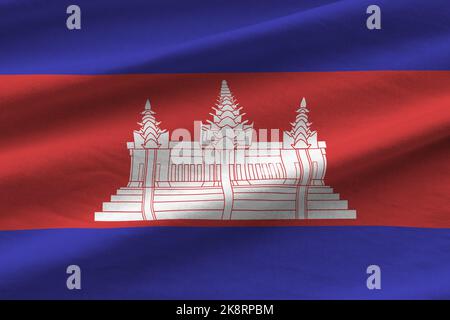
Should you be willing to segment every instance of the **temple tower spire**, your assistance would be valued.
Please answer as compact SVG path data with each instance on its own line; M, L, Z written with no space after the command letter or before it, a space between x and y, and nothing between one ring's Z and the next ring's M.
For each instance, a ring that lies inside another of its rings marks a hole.
M311 143L311 138L316 137L316 131L311 131L310 127L311 123L308 120L308 113L309 111L306 106L306 100L304 97L301 101L300 106L297 110L297 115L294 123L291 123L293 129L287 134L292 137L293 141L292 147L297 149L301 149L310 147Z
M159 126L161 122L157 122L155 116L155 112L151 108L151 104L149 99L147 99L144 110L142 113L142 122L138 123L141 127L137 132L142 139L142 147L149 149L159 148L161 144L160 145L159 139L161 135L166 130L161 130Z
M248 124L248 120L242 120L245 113L241 113L242 107L239 107L239 104L233 95L226 81L222 80L220 91L214 108L213 106L214 113L210 113L214 119L206 121L210 124L203 126L203 136L202 140L204 144L211 144L216 148L232 149L241 146L248 146L251 141L252 128L253 124Z

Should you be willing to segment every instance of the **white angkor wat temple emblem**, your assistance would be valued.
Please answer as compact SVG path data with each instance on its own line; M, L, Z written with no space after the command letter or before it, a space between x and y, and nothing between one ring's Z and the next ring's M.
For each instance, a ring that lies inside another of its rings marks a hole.
M182 219L242 220L281 219L356 219L356 211L348 209L347 200L341 200L331 187L325 186L324 181L327 163L325 141L317 141L317 132L310 129L306 99L302 99L291 131L284 131L280 142L253 141L255 136L253 126L243 119L243 114L226 81L222 81L220 93L212 114L213 119L206 124L200 123L197 137L189 141L169 141L169 133L161 129L148 100L145 106L140 130L134 132L134 141L127 143L131 158L130 178L127 186L117 190L117 194L111 196L111 201L103 203L102 211L95 213L95 221L124 221Z

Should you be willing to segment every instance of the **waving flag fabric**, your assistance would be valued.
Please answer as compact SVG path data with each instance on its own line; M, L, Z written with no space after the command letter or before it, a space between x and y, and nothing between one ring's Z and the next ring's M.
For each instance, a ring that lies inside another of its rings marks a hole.
M139 1L76 1L81 11L81 29L69 30L66 25L68 1L0 1L0 287L0 298L229 299L450 298L449 132L450 128L450 4L444 0L376 1L381 11L381 29L369 30L366 9L375 3L366 0L316 1ZM232 149L251 153L252 130L258 133L278 128L282 139L275 154L238 167L236 159L221 166L164 165L164 150L171 150L175 130L185 128L204 152L203 142L194 138L198 132L218 142L217 133L226 127L243 135L223 138L232 144ZM74 264L81 268L81 290L67 289L67 267ZM382 289L367 289L367 268L372 265L380 266ZM151 185L145 185L150 174L158 175ZM306 171L311 179L301 184ZM158 200L167 193L170 201Z

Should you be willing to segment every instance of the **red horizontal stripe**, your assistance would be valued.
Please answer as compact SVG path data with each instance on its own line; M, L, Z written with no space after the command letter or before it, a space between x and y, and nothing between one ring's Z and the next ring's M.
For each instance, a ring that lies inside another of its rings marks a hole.
M0 151L0 230L14 229L162 225L369 225L432 227L450 227L449 191L450 72L409 72L264 73L222 74L79 76L0 76ZM325 182L336 190L358 214L357 220L261 221L208 222L202 221L163 221L143 223L114 223L94 222L94 214L116 189L126 185L129 173L129 156L124 142L130 141L145 101L149 97L163 127L170 130L181 127L192 129L193 121L208 119L222 79L226 79L250 121L254 121L256 128L276 128L287 130L295 117L295 111L302 96L307 98L314 129L318 131L319 139L327 142L328 171Z

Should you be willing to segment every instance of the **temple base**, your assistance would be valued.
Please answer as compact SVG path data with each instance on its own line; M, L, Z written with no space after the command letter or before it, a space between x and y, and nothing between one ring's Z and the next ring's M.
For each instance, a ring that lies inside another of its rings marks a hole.
M224 195L221 187L180 187L156 188L152 204L157 220L182 219L231 220L268 220L291 219L356 219L356 210L348 210L348 204L346 200L341 200L338 193L334 193L332 188L325 186L303 186L301 190L295 185L276 186L272 185L254 185L250 186L233 186L233 201L231 215L224 218ZM143 203L143 188L120 188L115 195L111 196L111 201L103 203L102 212L95 212L95 221L141 221L145 219L142 213Z

